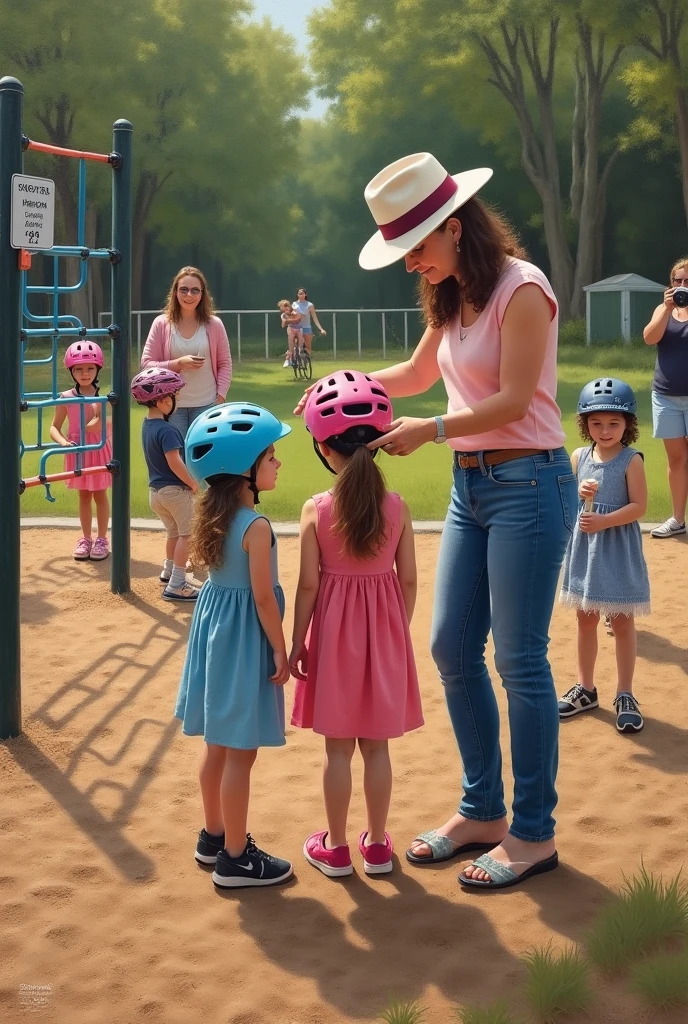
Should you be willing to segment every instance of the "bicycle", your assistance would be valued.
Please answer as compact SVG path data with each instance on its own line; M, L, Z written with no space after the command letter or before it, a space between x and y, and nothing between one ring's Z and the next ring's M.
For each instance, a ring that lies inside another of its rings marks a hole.
M298 337L295 341L291 356L290 364L293 370L295 379L301 378L308 380L312 379L312 364L311 357L303 341L299 342Z

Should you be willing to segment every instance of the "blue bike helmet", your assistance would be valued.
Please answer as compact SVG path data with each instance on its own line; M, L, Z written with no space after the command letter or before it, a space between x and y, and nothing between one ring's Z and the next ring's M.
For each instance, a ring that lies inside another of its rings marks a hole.
M255 484L257 459L268 447L291 432L291 427L283 423L267 410L255 404L234 402L211 408L194 420L187 433L185 444L186 465L191 475L200 483L219 475L232 475L245 476L250 481L257 503L258 494Z
M594 412L620 412L634 415L637 410L637 404L634 393L629 385L618 379L605 377L591 381L582 389L579 399L577 410L578 414L585 415Z

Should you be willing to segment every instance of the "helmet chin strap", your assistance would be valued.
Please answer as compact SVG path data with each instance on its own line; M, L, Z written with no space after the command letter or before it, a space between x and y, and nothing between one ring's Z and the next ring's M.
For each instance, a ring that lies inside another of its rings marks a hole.
M256 485L257 475L257 470L255 462L251 468L249 476L242 475L242 478L249 482L249 486L254 496L254 502L256 505L260 503L258 489Z
M99 384L98 379L99 369L100 368L96 367L96 373L91 385L95 388L95 397L99 397ZM74 382L77 395L81 396L80 387L74 376L73 369L71 366L70 370L70 374Z
M336 475L335 471L329 464L320 451L318 444L313 437L313 444L314 450L319 459L324 466L328 471L334 475Z
M176 410L176 394L173 393L169 396L172 401L172 407L171 411L167 414L163 414L163 417L166 422L168 422L171 415L173 415Z

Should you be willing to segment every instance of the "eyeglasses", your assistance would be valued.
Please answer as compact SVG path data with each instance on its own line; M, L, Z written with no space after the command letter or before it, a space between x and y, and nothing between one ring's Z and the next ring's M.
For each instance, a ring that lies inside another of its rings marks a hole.
M672 283L676 285L680 285L684 284L688 285L688 277L675 277L675 275L672 279Z
M202 294L202 289L197 287L192 287L180 286L177 291L182 295L190 295L195 297Z

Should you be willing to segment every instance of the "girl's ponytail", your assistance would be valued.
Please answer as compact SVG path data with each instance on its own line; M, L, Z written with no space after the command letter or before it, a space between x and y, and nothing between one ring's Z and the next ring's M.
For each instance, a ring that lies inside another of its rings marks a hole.
M233 475L223 475L208 479L208 489L204 491L198 503L194 517L191 541L191 557L194 564L211 568L219 568L224 560L224 543L233 518L241 504L241 496L245 483L244 477Z
M384 501L387 493L384 478L371 453L363 444L356 448L344 467L338 474L333 489L334 531L342 537L345 554L355 558L366 559L374 557L385 538Z

